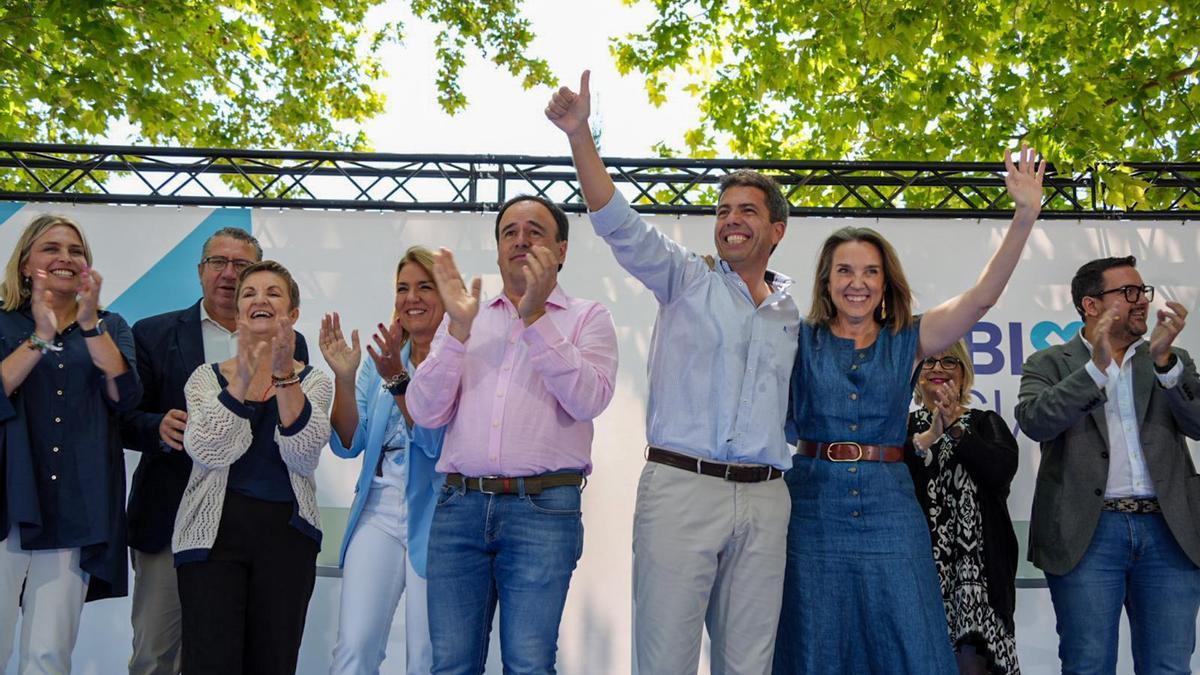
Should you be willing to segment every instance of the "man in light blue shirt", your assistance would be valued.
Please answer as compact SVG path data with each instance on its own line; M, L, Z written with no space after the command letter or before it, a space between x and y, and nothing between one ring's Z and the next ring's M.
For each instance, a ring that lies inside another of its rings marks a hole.
M564 88L554 95L545 113L568 136L581 187L596 231L611 247L619 263L654 293L660 305L649 356L648 459L639 483L634 526L634 597L635 667L643 675L696 673L704 625L708 625L713 673L769 674L781 604L790 500L781 476L791 462L783 431L790 372L797 347L798 309L787 291L792 280L766 269L769 257L785 233L788 204L773 180L751 171L739 171L722 178L714 236L718 257L712 266L644 222L616 189L595 147L587 121L591 109L586 71L578 95Z

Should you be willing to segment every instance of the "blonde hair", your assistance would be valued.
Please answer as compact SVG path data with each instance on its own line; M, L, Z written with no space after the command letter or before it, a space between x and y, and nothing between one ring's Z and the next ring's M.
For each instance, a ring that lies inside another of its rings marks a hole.
M894 334L913 325L911 292L895 249L881 234L871 228L859 227L843 227L830 235L822 245L814 277L810 310L806 318L809 323L827 327L838 314L829 291L829 282L832 274L834 251L843 244L853 242L863 242L871 244L879 251L882 260L884 281L883 300L875 312L875 320L884 326L891 327Z
M22 267L28 262L34 242L54 227L62 225L72 228L79 237L82 245L86 262L90 268L93 261L91 250L83 231L77 223L64 216L48 214L43 214L34 218L21 234L13 250L5 270L4 278L0 285L0 301L3 305L3 309L9 311L17 309L30 300L31 284L28 277L22 274Z
M437 282L433 272L434 262L433 253L428 249L419 245L414 245L407 249L397 264L395 275L397 280L402 269L409 263L413 263L422 267L436 288ZM401 344L407 343L412 336L401 326ZM394 310L393 315L393 321L398 320L398 316Z
M959 359L962 365L963 372L959 385L959 403L965 407L970 398L975 376L974 368L969 349L965 340L960 338L942 353L935 355L931 355L926 358L940 358L948 355ZM914 388L913 399L919 405L923 404L921 388L919 382ZM923 370L923 361L919 367Z

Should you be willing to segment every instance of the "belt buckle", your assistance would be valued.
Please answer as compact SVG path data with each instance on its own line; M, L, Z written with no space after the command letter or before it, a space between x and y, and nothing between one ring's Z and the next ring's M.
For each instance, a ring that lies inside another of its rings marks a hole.
M484 480L494 480L499 478L499 476L481 476L474 479L478 481L478 487L477 491L483 494L494 496L500 493L498 493L484 489Z
M725 472L723 478L726 481L730 481L730 473L733 467L732 463L726 463L725 468Z
M826 457L829 461L841 463L844 462L857 462L862 460L864 455L862 446L856 442L835 442L827 445L824 451ZM839 446L840 445L854 446L858 450L858 454L855 458L837 459L830 454L830 450L835 446Z

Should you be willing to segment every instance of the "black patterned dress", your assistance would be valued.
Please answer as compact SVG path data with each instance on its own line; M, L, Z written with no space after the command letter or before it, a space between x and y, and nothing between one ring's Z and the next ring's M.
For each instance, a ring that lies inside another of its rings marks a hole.
M994 412L970 409L951 425L923 456L918 456L911 444L912 435L930 428L931 413L923 408L909 414L906 462L912 475L917 496L929 524L935 564L938 572L950 633L956 649L964 645L972 645L994 675L1019 675L1019 668L1015 644L1013 618L1018 548L1006 502L1019 459L1016 441L1003 419Z

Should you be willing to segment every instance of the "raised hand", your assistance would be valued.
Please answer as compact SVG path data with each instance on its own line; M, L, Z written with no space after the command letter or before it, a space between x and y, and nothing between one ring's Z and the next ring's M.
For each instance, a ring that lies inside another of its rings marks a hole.
M552 96L550 101L545 109L545 114L548 119L569 136L583 132L591 134L588 120L590 113L590 70L584 70L581 76L579 92L575 93L569 88L564 86L559 88Z
M1040 211L1043 192L1042 185L1046 162L1038 159L1036 150L1029 147L1027 143L1022 143L1018 158L1019 162L1014 164L1011 150L1006 148L1004 158L1006 169L1005 182L1009 196L1013 199L1016 210L1035 218Z
M1151 333L1149 351L1156 364L1163 368L1169 364L1171 355L1170 349L1174 341L1185 325L1188 312L1184 306L1177 302L1167 301L1167 309L1157 311L1157 324Z
M525 291L518 304L518 313L528 327L545 313L544 303L557 284L557 271L559 262L555 253L545 246L533 245L525 259L526 264L522 269L525 282Z
M1092 361L1101 372L1105 372L1112 361L1113 352L1110 333L1112 325L1119 315L1115 309L1110 309L1103 314L1097 323L1092 342Z
M381 323L377 325L378 332L371 337L378 351L371 345L367 345L367 353L373 361L379 374L383 379L388 379L400 374L405 369L401 354L404 344L403 331L398 321L393 321L389 327Z
M942 432L957 420L958 400L958 391L956 383L952 379L939 385L935 401L937 415L934 415L939 419L938 424Z
M57 318L52 308L52 293L46 288L47 274L44 270L37 269L31 277L31 310L35 323L35 331L40 339L48 342L52 341L57 333Z
M455 263L452 252L442 247L435 255L433 273L446 314L450 317L449 333L464 343L469 336L471 325L479 310L481 293L481 280L477 278L473 280L469 291L464 283Z
M320 328L319 343L321 352L327 363L333 371L336 379L346 380L354 378L361 360L362 352L360 345L358 330L353 330L351 336L351 343L347 344L340 325L340 316L337 312L324 315Z
M238 348L236 367L236 374L243 388L249 385L255 374L270 363L271 343L259 341L255 345L255 340L251 339L248 321L240 315L237 322Z
M76 319L81 328L88 329L94 328L98 320L99 296L103 279L97 271L84 265L80 274L80 281L77 291L78 301Z
M295 373L294 357L295 347L295 333L290 320L285 317L278 317L276 334L270 342L271 350L271 365L273 377L277 379L287 378Z

